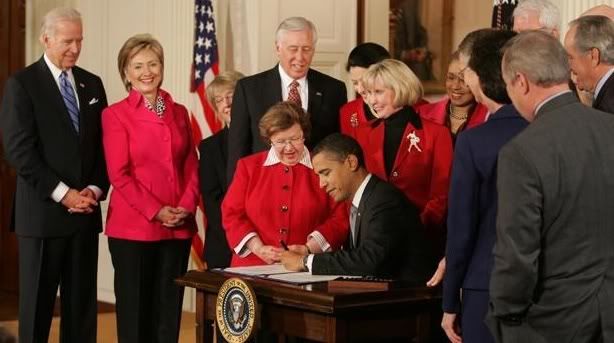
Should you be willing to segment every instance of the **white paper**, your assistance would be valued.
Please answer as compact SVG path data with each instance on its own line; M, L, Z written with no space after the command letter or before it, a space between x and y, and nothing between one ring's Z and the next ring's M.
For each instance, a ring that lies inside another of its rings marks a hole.
M334 280L340 277L349 278L359 278L359 276L330 275L313 275L308 272L296 272L292 273L286 273L282 274L270 275L266 278L280 281L301 284L307 283L311 283L324 282Z
M272 264L270 265L264 265L241 267L232 267L223 269L222 271L236 274L252 276L264 276L277 274L288 273L293 273L284 268L282 264Z

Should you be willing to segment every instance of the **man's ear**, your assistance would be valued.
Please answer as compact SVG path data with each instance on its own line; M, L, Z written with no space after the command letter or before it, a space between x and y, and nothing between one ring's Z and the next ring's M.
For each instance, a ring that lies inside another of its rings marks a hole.
M345 163L347 163L351 171L356 171L358 168L358 161L356 156L352 154L349 154L346 158Z
M601 62L600 60L601 54L600 50L597 48L591 48L589 53L590 53L591 62L591 66L594 67L598 66Z
M526 94L529 92L530 88L529 80L528 79L524 73L517 72L516 81L522 92L522 94Z

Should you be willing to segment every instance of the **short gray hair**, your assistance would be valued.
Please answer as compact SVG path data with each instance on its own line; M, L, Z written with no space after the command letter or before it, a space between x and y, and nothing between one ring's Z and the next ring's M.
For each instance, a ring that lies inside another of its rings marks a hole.
M502 71L505 79L510 80L518 73L525 74L528 80L537 85L543 87L548 87L560 84L567 84L569 80L569 67L567 53L559 41L552 36L544 32L535 30L522 32L507 42L503 49L504 52L502 64Z
M538 12L539 24L548 29L559 30L561 22L560 13L559 9L551 2L547 0L521 0L514 10L513 15L514 18L527 16L532 11Z
M63 7L59 7L53 9L46 13L42 20L40 31L40 37L42 38L44 35L53 36L55 32L55 27L58 22L63 20L77 22L81 23L82 21L80 12L73 8Z
M276 42L280 42L282 38L285 33L290 32L303 31L310 30L312 34L312 42L315 47L317 40L317 31L314 24L306 18L302 17L291 17L282 21L279 25L276 31Z
M570 29L575 27L574 46L580 52L586 52L594 48L598 49L600 53L600 60L610 65L614 65L614 22L607 17L598 15L581 16L570 23Z

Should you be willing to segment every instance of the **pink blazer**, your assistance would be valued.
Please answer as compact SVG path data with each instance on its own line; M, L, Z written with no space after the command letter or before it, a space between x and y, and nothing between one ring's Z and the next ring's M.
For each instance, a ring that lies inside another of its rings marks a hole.
M191 238L196 229L194 218L189 220L181 227L169 229L155 219L156 214L165 205L176 207L181 206L194 214L199 200L198 173L198 161L192 138L191 127L187 111L184 106L175 103L167 92L160 90L166 106L164 117L160 119L145 107L143 95L132 89L127 98L110 106L104 110L102 115L103 141L108 174L113 189L110 199L105 232L109 237L140 241L154 241L170 239L184 239Z

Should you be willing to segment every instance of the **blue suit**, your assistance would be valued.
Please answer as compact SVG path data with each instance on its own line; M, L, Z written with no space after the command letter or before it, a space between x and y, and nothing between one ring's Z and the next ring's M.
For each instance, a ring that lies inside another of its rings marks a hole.
M485 342L492 341L492 337L483 322L488 306L488 290L493 261L492 251L495 242L497 203L496 181L498 153L502 146L528 125L527 121L521 117L512 105L504 105L482 125L459 134L455 148L450 185L447 224L448 228L446 252L447 265L443 286L443 312L460 313L462 330L463 342ZM463 288L463 298L461 310L460 292Z

